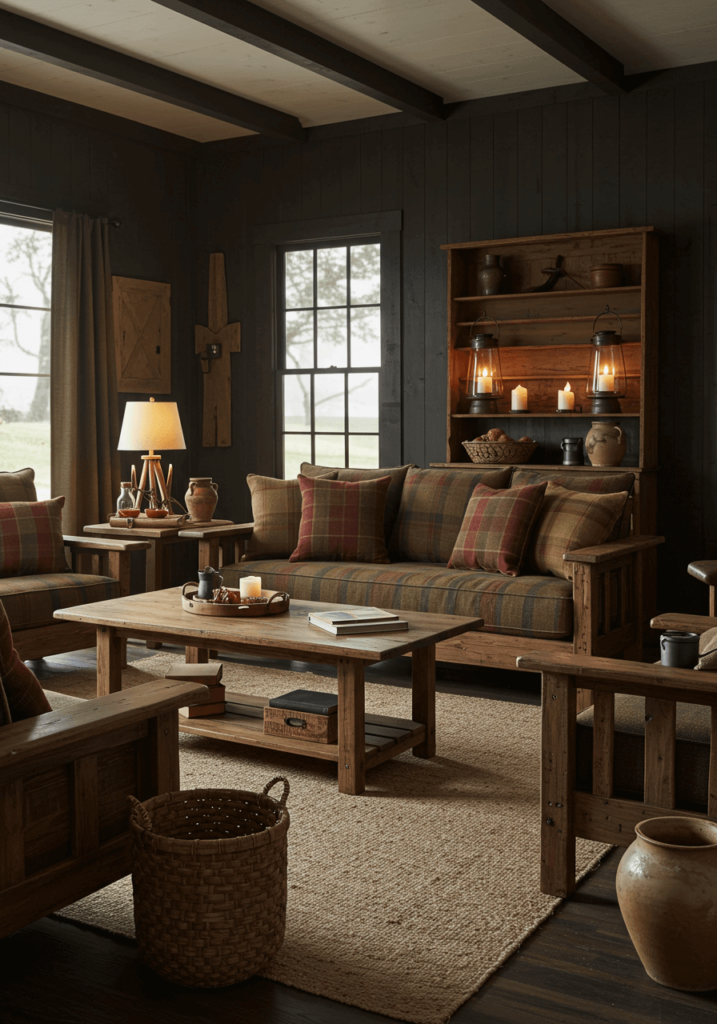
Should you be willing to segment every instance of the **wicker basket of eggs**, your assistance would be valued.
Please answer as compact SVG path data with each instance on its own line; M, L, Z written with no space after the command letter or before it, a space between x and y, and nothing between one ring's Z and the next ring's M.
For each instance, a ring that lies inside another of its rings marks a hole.
M528 462L537 447L537 442L528 437L523 437L516 441L510 437L500 428L492 428L486 433L470 441L462 442L472 462L476 464L518 464Z

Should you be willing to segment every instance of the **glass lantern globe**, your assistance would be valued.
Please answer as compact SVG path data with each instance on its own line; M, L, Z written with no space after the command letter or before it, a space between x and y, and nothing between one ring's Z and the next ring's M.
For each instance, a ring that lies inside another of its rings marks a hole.
M503 393L503 382L498 345L500 337L494 338L492 334L478 331L469 340L470 354L467 377L465 381L466 396L470 403L468 413L496 413L497 400ZM496 320L484 314L474 322L473 329L480 319L490 319L495 323L499 334L500 328Z
M586 390L587 395L592 398L592 414L612 414L622 412L618 399L626 395L626 372L622 344L622 322L618 314L607 306L605 311L597 316L593 325L592 350ZM620 334L613 330L603 330L595 331L595 326L600 317L610 314L616 317L620 323Z

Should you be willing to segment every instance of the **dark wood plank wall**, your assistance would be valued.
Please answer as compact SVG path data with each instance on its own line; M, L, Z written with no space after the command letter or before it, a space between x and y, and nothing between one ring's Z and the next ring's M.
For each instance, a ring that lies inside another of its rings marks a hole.
M660 554L660 607L704 608L707 594L684 571L689 560L717 556L717 363L715 300L716 248L713 239L717 205L717 80L642 91L628 96L581 99L436 124L364 132L300 146L258 148L251 153L214 155L205 163L200 194L200 296L206 289L206 254L215 249L227 252L231 318L243 321L244 350L237 358L234 448L203 452L205 468L213 473L234 512L249 515L244 480L247 471L274 472L265 438L272 430L267 396L251 390L258 367L273 361L272 339L254 334L255 301L267 301L268 289L257 290L252 267L252 231L254 224L396 209L403 209L403 458L424 465L445 458L446 361L445 254L438 249L442 242L653 224L666 233L662 243L660 373L660 529L669 540Z

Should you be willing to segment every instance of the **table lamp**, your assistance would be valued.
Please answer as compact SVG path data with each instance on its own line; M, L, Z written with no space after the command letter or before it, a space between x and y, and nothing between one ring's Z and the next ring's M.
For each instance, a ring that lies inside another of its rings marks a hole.
M117 450L129 450L134 451L148 449L149 453L141 457L144 463L138 489L134 467L132 469L132 485L136 489L135 508L141 507L143 494L149 490L151 508L166 506L171 512L171 495L172 469L170 465L166 481L161 466L161 456L156 454L154 450L177 450L186 448L185 441L176 402L155 402L153 397L146 402L127 401Z

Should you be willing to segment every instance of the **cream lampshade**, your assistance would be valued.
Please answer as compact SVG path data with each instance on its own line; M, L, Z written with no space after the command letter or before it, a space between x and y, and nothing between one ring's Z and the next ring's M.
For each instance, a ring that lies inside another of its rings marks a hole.
M155 402L153 397L147 402L127 402L117 450L148 450L149 454L141 456L144 462L140 483L135 496L135 507L141 507L142 493L147 489L150 493L150 507L155 508L165 505L171 510L171 491L172 469L170 465L166 481L161 466L161 457L155 454L155 450L172 450L185 449L186 445L176 402ZM136 487L136 475L133 468L133 486Z

